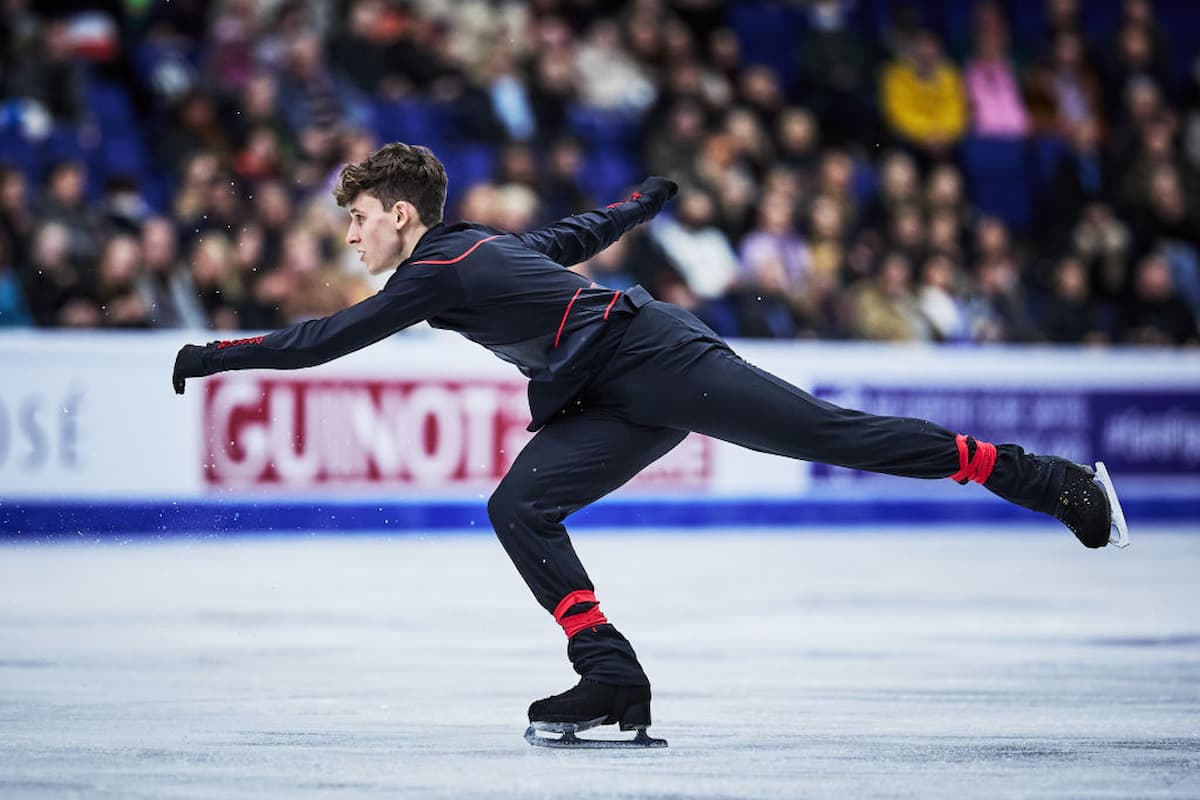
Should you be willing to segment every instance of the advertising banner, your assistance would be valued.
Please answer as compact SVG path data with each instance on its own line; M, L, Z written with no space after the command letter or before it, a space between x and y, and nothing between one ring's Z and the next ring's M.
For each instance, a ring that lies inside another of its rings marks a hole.
M190 338L186 333L0 333L0 532L10 534L147 527L162 531L189 524L231 529L346 526L487 527L485 500L530 437L524 380L513 368L455 335L414 330L320 367L292 372L246 371L190 381L185 396L175 396L168 381L175 351ZM742 342L734 345L746 359L836 404L881 414L919 417L995 443L1016 442L1030 450L1107 463L1136 516L1200 521L1200 354L1188 350L956 349L902 346ZM980 487L873 475L766 455L694 435L579 520L610 525L798 524L805 522L875 523L1012 514ZM337 515L315 510L337 506Z

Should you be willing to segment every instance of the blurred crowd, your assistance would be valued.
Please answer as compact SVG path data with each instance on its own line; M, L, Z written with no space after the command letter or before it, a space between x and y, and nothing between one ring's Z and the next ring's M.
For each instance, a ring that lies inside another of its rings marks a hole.
M431 146L446 162L451 182L447 215L520 231L618 199L647 174L671 175L683 188L667 212L577 268L614 289L640 282L658 297L687 306L726 336L984 343L1192 344L1200 340L1200 5L1166 0L962 0L756 0L406 0L129 0L86 4L0 0L0 326L262 330L331 313L379 289L343 243L347 218L329 195L338 168L394 138Z

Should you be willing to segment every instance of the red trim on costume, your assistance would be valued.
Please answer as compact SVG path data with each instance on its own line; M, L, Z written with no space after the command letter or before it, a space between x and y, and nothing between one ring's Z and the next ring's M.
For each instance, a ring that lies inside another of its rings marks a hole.
M588 602L599 603L593 591L589 590L576 590L565 596L556 607L553 613L555 620L561 624L563 616L567 611L575 605Z
M468 256L481 245L495 239L500 238L503 234L492 235L477 242L464 252L455 258L447 260L424 260L411 263L415 264L447 265L456 263L462 260Z
M607 623L607 619L597 605L584 612L566 617L561 624L568 639L572 638L582 630Z
M584 629L598 625L607 623L607 619L599 609L598 602L593 591L589 590L576 590L565 596L556 607L553 613L556 620L563 628L569 639ZM571 608L580 603L595 603L596 605L580 613L564 616Z
M230 340L222 340L217 342L217 349L223 349L234 346L253 345L261 345L266 335L259 336Z
M960 434L955 437L959 455L960 467L959 471L948 477L957 482L972 481L984 484L990 476L994 468L997 457L997 450L995 445L976 439L976 450L974 458L968 459L967 436Z
M607 319L612 308L615 304L621 293L618 291L614 293L613 297L604 312L603 319L607 320Z
M606 206L607 209L612 209L624 204L624 203L636 200L643 196L640 192L634 191L627 200L611 203Z
M569 302L565 310L558 329L553 345L556 348L559 344L560 339L566 322L574 303L584 289L581 286L575 293Z

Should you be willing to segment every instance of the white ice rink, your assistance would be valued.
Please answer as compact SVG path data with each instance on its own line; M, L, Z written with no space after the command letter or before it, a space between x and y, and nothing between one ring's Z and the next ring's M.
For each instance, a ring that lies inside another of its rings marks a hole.
M461 798L998 797L1200 797L1200 530L1159 533L1135 529L1129 550L1088 552L1050 523L1036 529L925 533L845 531L575 534L607 615L633 641L655 685L654 733L671 741L668 750L562 752L531 748L521 739L528 701L573 685L561 631L532 600L498 544L490 536L287 538L0 546L0 798L284 798L367 797Z

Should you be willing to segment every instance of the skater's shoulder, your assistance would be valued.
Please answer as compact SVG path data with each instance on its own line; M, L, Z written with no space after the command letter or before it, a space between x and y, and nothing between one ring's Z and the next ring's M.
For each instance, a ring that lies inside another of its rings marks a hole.
M478 252L482 254L481 245L506 235L504 231L485 225L464 221L445 224L440 223L432 228L423 236L412 254L409 263L414 264L449 265L459 263Z

